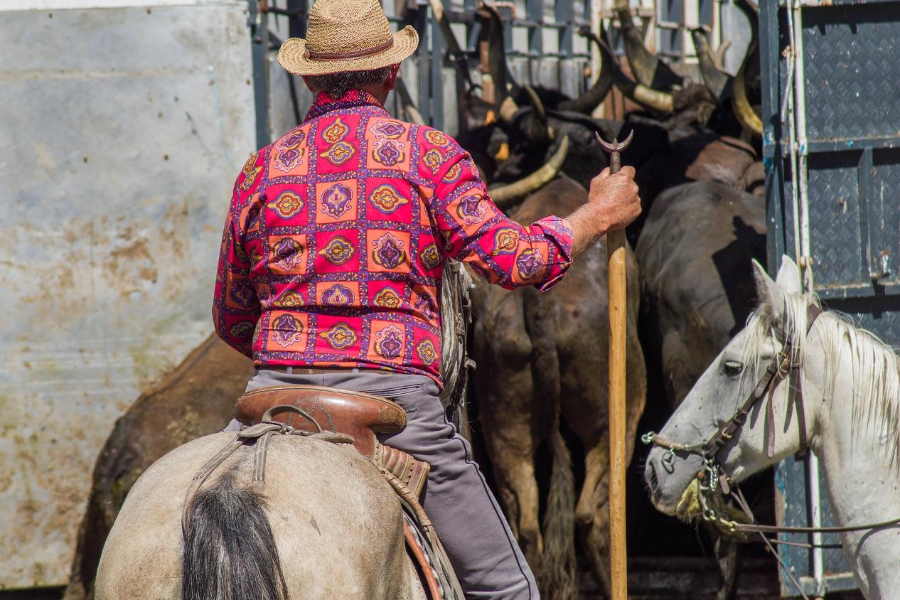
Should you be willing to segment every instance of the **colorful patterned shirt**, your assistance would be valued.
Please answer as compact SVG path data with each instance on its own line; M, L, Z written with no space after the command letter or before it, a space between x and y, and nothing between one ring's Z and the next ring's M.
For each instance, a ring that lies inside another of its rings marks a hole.
M260 365L382 369L429 376L440 384L440 291L444 261L449 257L463 261L488 280L507 288L532 284L546 290L562 277L571 263L572 232L563 219L549 216L526 228L510 220L493 204L470 156L452 139L438 130L394 120L372 95L354 89L338 100L320 93L302 124L249 159L237 179L223 237L212 312L218 336Z

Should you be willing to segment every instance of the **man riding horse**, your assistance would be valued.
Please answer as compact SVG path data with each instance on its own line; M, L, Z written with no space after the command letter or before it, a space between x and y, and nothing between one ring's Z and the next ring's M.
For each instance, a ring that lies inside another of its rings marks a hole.
M613 176L606 170L592 180L589 201L567 217L546 217L527 227L511 221L493 204L469 154L444 132L391 119L383 105L397 78L400 62L416 52L419 37L410 26L393 35L378 0L318 0L309 14L308 39L288 39L277 56L286 71L302 77L316 98L302 124L249 159L237 179L225 227L216 282L213 315L219 337L254 360L256 369L247 389L303 384L367 392L394 400L408 412L408 426L400 433L382 436L380 440L431 464L422 502L444 546L468 598L538 598L534 579L465 441L447 420L440 402L440 288L446 259L456 258L490 281L507 288L531 285L546 291L562 278L573 261L602 234L623 228L640 213L640 200L630 167Z

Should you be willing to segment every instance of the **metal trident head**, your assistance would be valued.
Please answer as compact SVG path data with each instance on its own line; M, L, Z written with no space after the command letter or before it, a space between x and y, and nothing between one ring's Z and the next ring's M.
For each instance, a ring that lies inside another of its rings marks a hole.
M604 141L599 134L595 131L595 138L598 144L611 155L610 162L610 173L617 173L621 167L620 152L626 149L630 144L633 138L634 130L632 130L624 141L620 142L615 138L611 143Z

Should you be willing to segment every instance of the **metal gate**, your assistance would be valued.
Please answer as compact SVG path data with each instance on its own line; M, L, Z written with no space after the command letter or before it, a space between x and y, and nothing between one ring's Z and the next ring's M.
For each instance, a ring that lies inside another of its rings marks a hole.
M421 38L416 54L402 65L400 74L427 124L456 134L466 123L460 115L457 100L465 90L464 77L459 77L459 63L468 65L470 80L480 85L478 42L481 24L476 12L478 0L382 0L386 14L396 29L412 24ZM591 49L587 41L576 34L580 26L591 25L592 6L600 0L513 0L493 3L503 15L506 51L511 72L521 82L560 90L572 97L577 97L590 86ZM254 77L257 105L257 143L261 147L286 131L284 125L300 117L311 99L302 82L286 79L284 83L291 98L290 119L278 115L279 96L282 92L276 78L287 78L279 68L266 68L271 55L286 37L305 37L309 9L315 0L248 0L254 45ZM435 7L443 12L461 50L458 54L450 51L435 13ZM402 115L396 94L391 94L386 106L393 115Z
M783 253L795 257L804 270L807 283L831 309L843 311L891 345L900 345L900 174L900 65L896 52L896 40L900 39L900 2L872 0L791 0L787 2L761 2L760 20L764 131L763 145L767 176L768 255L770 271L776 268ZM777 513L785 525L831 525L832 517L814 456L811 460L787 460L776 472ZM836 535L816 537L816 541L830 547L811 551L782 545L781 556L809 596L856 587ZM787 596L795 593L786 573L782 573L782 590ZM808 542L807 535L781 535L785 540Z

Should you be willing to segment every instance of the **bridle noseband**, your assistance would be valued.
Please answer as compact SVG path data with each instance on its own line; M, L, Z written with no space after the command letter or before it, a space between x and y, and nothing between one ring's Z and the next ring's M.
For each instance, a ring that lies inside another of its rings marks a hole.
M743 404L733 416L725 422L709 440L701 444L688 445L669 440L654 432L645 433L641 438L644 445L655 445L669 450L662 459L664 467L670 470L677 452L696 454L704 460L704 468L697 474L700 479L709 478L703 487L711 493L716 492L721 484L723 493L729 494L733 484L717 458L719 451L731 441L744 425L756 404L762 400L766 400L766 412L767 432L766 451L769 458L774 457L775 437L774 393L780 383L790 375L789 403L796 404L799 423L801 448L806 449L808 444L801 386L799 382L800 362L796 359L794 346L786 340L782 350L772 358L765 371ZM823 311L817 306L810 304L807 309L807 337L816 320Z

